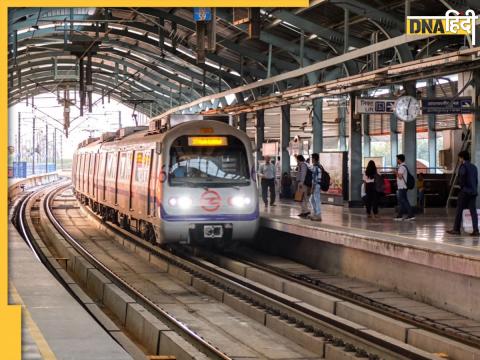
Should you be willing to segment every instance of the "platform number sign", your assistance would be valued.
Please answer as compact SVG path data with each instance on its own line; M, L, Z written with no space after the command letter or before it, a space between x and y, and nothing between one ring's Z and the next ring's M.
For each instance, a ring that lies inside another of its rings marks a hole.
M211 21L212 19L212 15L211 8L194 8L194 12L193 13L194 17L194 21Z

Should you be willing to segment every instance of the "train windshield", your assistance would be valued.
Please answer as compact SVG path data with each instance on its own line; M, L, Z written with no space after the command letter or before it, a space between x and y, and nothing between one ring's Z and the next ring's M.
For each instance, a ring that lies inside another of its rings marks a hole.
M181 136L175 140L170 149L170 161L169 182L171 186L206 187L240 186L250 184L250 178L248 162L245 147L241 141L233 136L213 137L209 139L205 137L192 139L192 136Z

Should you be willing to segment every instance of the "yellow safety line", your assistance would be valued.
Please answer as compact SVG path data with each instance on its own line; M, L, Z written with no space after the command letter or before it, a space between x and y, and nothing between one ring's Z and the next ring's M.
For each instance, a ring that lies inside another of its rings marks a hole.
M48 344L41 331L31 316L19 293L17 291L14 285L10 281L10 289L13 301L17 304L20 304L22 307L22 313L25 324L28 329L30 334L37 346L44 360L58 360Z

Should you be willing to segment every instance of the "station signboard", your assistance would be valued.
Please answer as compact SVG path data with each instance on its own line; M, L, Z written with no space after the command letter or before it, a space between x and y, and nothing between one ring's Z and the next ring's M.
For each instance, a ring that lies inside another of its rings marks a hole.
M194 8L194 12L193 13L194 17L194 21L211 21L212 19L212 15L211 8Z
M470 97L460 97L453 100L450 98L438 98L422 99L422 110L423 114L466 114L473 113L472 98Z
M356 98L356 113L363 114L390 114L394 112L395 99L389 99L367 98Z

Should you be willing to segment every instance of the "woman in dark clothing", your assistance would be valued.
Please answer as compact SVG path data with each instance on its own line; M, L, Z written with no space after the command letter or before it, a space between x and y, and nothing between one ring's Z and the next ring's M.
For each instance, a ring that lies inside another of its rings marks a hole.
M365 185L365 189L366 197L365 199L366 209L368 217L372 217L372 210L373 212L373 217L378 217L378 207L379 195L377 191L377 187L376 182L379 181L378 178L379 177L376 166L374 161L370 160L367 165L363 179Z

